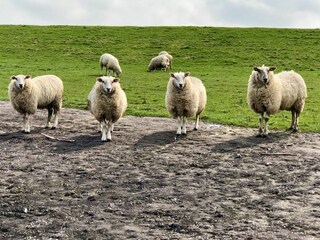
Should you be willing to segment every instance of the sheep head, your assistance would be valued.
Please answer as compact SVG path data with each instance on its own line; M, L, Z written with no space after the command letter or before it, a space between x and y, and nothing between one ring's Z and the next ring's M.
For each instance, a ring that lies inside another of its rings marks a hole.
M275 69L275 67L267 67L263 65L262 67L255 67L253 68L256 74L256 77L258 81L265 85L269 83L271 76L272 74L273 76L273 72Z
M17 76L12 76L11 79L12 81L16 81L15 82L16 87L22 90L26 87L25 86L26 80L31 79L31 76L29 75L15 75Z
M102 84L102 87L105 93L108 94L113 93L115 88L114 89L114 84L118 83L120 80L120 79L109 76L101 76L103 77L98 77L96 80Z
M173 81L173 85L177 88L179 89L183 89L185 87L186 83L186 79L190 74L190 72L185 72L187 73L181 72L177 72L175 73L171 73L170 75Z

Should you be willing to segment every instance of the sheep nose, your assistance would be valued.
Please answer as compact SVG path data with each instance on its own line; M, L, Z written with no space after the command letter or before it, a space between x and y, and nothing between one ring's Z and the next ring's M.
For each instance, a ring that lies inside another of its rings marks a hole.
M109 92L111 91L111 88L108 88L106 89L108 93Z
M265 78L263 79L266 84L268 81L268 80L269 79Z
M182 88L183 86L183 84L179 84L179 87Z
M23 87L23 84L19 84L19 86L22 90Z

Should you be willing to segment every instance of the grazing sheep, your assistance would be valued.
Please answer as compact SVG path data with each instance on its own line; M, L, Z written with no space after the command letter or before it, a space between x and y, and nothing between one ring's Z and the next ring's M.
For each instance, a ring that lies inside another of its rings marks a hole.
M102 136L101 141L111 141L111 134L113 130L114 124L116 122L122 117L127 107L127 100L125 92L122 89L119 83L120 79L109 76L103 76L96 79L97 81L90 92L88 97L89 107L90 111L98 121L101 128Z
M174 118L178 118L179 125L176 133L177 135L186 134L186 122L187 118L195 116L196 120L194 130L197 130L199 126L199 121L200 115L205 108L206 102L207 101L206 90L201 80L195 77L191 77L190 73L178 72L176 73L171 73L167 86L166 99L166 107L168 111Z
M52 75L45 75L32 78L28 75L19 75L11 77L11 82L9 85L9 96L12 105L16 111L23 115L23 131L29 134L30 130L30 115L35 114L37 109L41 109L48 108L48 116L46 126L46 128L52 127L50 123L52 115L54 114L54 119L53 123L52 128L56 128L58 124L58 119L60 114L60 110L62 106L63 86L62 80L56 76Z
M106 74L108 77L111 70L113 71L113 75L116 75L116 77L119 77L122 73L121 67L120 67L118 59L112 55L105 53L107 54L103 54L100 58L100 75L103 75L102 70L103 72L103 67L106 67Z
M172 54L171 56L168 52L164 51L162 51L158 54L161 55L165 55L169 60L169 65L171 71L172 68L173 59Z
M170 63L170 61L167 56L163 55L159 55L153 58L152 58L148 66L148 70L149 72L153 70L158 70L158 69L166 71L167 70Z
M297 132L298 128L299 118L300 114L303 110L307 93L306 85L303 78L297 73L293 71L284 71L278 74L274 74L275 67L267 67L263 65L262 67L255 67L252 72L249 79L247 99L250 107L256 113L260 114L259 121L259 131L258 136L268 136L268 124L269 116L276 113L280 110L290 110L292 114L292 120L290 129ZM262 129L263 122L264 120L264 129Z

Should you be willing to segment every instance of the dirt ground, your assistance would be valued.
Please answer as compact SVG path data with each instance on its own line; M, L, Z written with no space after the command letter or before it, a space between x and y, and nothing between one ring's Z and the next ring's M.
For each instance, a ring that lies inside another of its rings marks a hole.
M0 102L0 239L206 239L320 239L320 164L320 134L293 134L283 131L272 131L269 138L255 138L256 129L250 129L201 123L199 131L190 131L186 137L175 138L176 121L172 119L158 118L143 118L126 116L115 126L112 142L100 142L101 137L97 130L97 123L87 110L63 109L59 128L55 130L44 129L46 111L38 111L33 119L31 133L27 134L21 132L22 117L15 113L8 102ZM189 120L188 129L192 129L194 123Z

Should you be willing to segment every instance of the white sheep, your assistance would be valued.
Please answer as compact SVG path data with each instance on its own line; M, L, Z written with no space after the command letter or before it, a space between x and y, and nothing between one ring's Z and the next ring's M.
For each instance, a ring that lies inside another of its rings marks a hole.
M111 134L113 130L114 125L123 115L127 107L127 100L125 92L122 89L119 83L120 79L109 76L101 76L103 77L98 77L96 82L89 94L88 98L89 106L90 111L98 121L101 128L102 136L101 141L111 141Z
M159 55L153 58L152 58L148 66L148 70L149 72L153 70L158 70L158 69L166 71L168 69L170 62L169 58L165 55Z
M101 54L100 61L100 75L103 75L103 67L106 67L106 74L108 77L112 69L113 72L113 76L114 74L117 78L118 77L122 74L122 70L119 63L118 59L112 55L107 53L106 53L102 55Z
M259 131L258 136L267 136L269 132L268 129L268 121L271 114L275 114L280 110L289 110L292 114L291 128L294 132L298 130L299 117L304 108L305 100L307 96L307 89L303 78L297 73L293 71L284 71L278 74L274 74L275 67L267 67L263 65L262 67L255 67L252 72L249 79L247 97L248 104L252 110L260 115L259 120ZM263 127L263 121L264 123L264 130Z
M18 75L11 77L11 81L9 85L9 96L12 105L16 111L23 115L23 131L29 134L30 130L30 115L34 115L37 109L42 109L46 108L48 111L48 116L46 125L46 129L51 127L50 121L54 113L53 129L57 127L60 113L60 110L62 106L63 86L62 80L58 77L54 75L46 75L40 76L33 78L28 75Z
M178 72L174 73L171 73L167 86L166 99L166 108L171 115L175 118L178 118L178 123L179 125L176 133L178 136L182 134L186 134L186 122L188 117L196 117L196 120L194 130L197 130L199 127L199 119L201 114L205 108L207 99L206 90L201 80L195 77L190 76L189 72Z
M169 53L165 51L161 51L158 55L164 55L169 59L169 63L170 71L172 68L173 60L173 56L169 54Z

